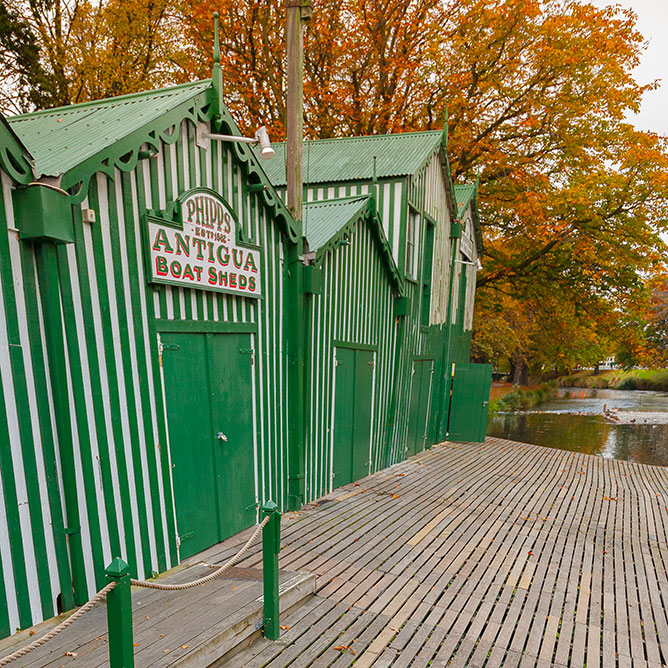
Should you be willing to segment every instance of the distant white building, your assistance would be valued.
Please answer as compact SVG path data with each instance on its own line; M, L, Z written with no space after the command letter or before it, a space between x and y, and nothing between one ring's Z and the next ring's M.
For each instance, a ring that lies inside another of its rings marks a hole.
M609 356L602 361L598 363L599 370L612 370L616 368L615 356Z

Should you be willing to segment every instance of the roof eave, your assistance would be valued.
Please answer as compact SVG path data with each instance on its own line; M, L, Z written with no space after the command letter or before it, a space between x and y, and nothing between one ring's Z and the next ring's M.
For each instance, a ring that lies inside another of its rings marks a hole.
M35 178L34 169L34 160L26 147L2 114L0 114L0 167L16 182L22 184L27 184Z

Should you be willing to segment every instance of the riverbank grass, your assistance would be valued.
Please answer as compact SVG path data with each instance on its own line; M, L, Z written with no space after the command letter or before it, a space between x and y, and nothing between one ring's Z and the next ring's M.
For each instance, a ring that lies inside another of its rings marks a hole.
M557 396L557 385L556 381L550 381L533 388L523 388L518 386L514 386L507 392L501 396L494 397L494 393L490 399L489 410L490 413L505 412L510 412L530 409Z
M639 390L668 391L668 369L634 369L629 371L619 370L602 371L595 375L593 370L586 370L558 378L559 387L574 387L598 389Z

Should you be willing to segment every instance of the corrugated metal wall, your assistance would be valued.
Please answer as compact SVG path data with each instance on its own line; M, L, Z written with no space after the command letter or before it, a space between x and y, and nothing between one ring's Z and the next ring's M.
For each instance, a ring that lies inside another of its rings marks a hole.
M387 436L386 428L390 406L390 388L393 382L396 327L394 312L394 293L370 225L367 221L359 221L350 235L350 244L325 255L323 262L323 284L322 295L313 295L307 318L310 330L309 373L311 380L308 399L307 456L306 463L308 500L312 500L331 490L335 379L334 352L336 342L372 347L376 352L374 379L376 391L370 399L372 403L371 472L381 467Z
M395 333L392 339L392 349L387 351L393 358L393 368L388 371L390 382L384 386L377 383L378 392L387 398L386 417L382 427L387 430L383 447L374 446L372 472L405 458L412 380L413 360L420 357L434 359L433 389L442 392L447 348L447 327L443 326L448 313L451 253L450 222L446 192L447 182L438 154L434 154L417 175L410 178L384 179L376 185L368 183L328 184L305 187L306 200L311 201L371 193L377 193L378 210L383 223L383 230L392 248L396 264L403 272L407 214L409 204L432 218L435 225L430 316L431 328L423 327L421 321L421 286L416 282L407 280L404 296L408 299L409 313L397 323L391 312L387 317L393 324ZM329 307L339 312L345 312L347 300L355 298L354 290L355 280L362 280L353 278L353 284L347 286L333 297L337 304ZM422 216L417 237L424 244L427 222ZM432 405L432 416L436 419L441 402L435 400ZM315 489L327 489L325 480L312 481ZM314 453L311 468L321 461L330 467L331 461L317 459ZM329 468L319 472L320 477L328 475ZM423 266L419 265L418 276L422 276ZM316 452L321 450L323 446L317 445ZM425 260L420 252L421 263Z
M6 635L54 613L59 586L56 542L51 527L60 531L61 547L64 542L62 512L57 494L57 475L54 454L55 441L49 404L43 323L33 315L39 312L39 295L36 287L34 258L29 248L20 244L14 222L11 180L2 172L2 197L0 201L0 221L5 226L0 238L0 555L3 576L0 585L0 635Z
M169 331L248 331L253 335L256 495L259 503L270 498L283 505L287 478L287 394L283 331L285 304L282 230L271 220L258 194L248 192L241 168L229 149L215 141L203 148L196 144L195 125L183 120L173 143L161 143L156 157L141 160L131 172L114 171L112 178L99 172L91 181L86 199L75 210L75 243L58 246L56 253L68 406L81 530L67 525L56 415L49 374L46 321L34 247L19 240L14 219L11 180L3 174L0 219L8 231L0 235L0 417L0 490L0 637L57 613L59 593L69 587L68 541L80 541L84 560L82 601L104 584L103 567L117 554L130 563L134 575L145 577L173 566L178 558L158 334ZM450 226L441 165L436 155L416 177L381 181L378 185L354 183L307 188L308 200L358 195L375 190L383 226L399 269L403 271L407 212L410 202L436 222L430 328L421 323L421 284L407 280L408 315L396 318L394 292L368 223L359 222L349 245L327 254L323 261L324 292L308 299L309 352L306 469L308 500L316 498L331 488L334 373L334 347L337 341L376 347L370 471L378 470L405 457L414 358L434 359L434 389L438 390L446 367L447 326L441 326L447 313L450 258ZM147 209L161 210L190 187L207 186L222 194L239 217L243 240L261 247L262 299L257 299L146 283L141 218ZM95 210L95 223L83 223L83 209ZM422 217L418 238L423 245L427 221ZM433 401L432 415L443 402Z
M79 592L79 598L94 593L104 582L103 569L118 554L140 578L167 569L176 563L175 525L157 333L186 325L194 331L223 331L229 323L253 332L255 349L256 459L257 494L261 502L271 497L282 504L286 477L286 428L282 331L283 297L282 233L268 217L258 195L246 192L241 171L229 151L213 141L208 151L195 145L195 126L184 120L175 144L162 144L157 158L142 161L129 174L116 171L112 179L98 172L81 207L95 210L96 222L89 224L75 214L75 242L57 248L67 365L67 383L87 592ZM0 236L0 410L1 469L0 484L0 636L34 624L57 613L56 599L61 589L60 577L68 568L57 559L66 558L62 499L63 489L46 352L45 332L33 246L19 241L14 222L11 181L3 174L0 216L8 230ZM148 209L160 209L187 189L200 185L212 187L222 194L238 215L245 241L262 246L262 300L145 283L140 216Z
M379 346L379 357L393 360L385 375L379 374L376 379L376 394L373 411L384 411L383 416L378 415L378 432L374 432L372 472L405 458L412 380L413 360L420 357L434 359L433 391L441 391L447 350L447 329L444 325L448 313L451 254L450 221L446 192L447 183L438 154L435 154L413 178L381 179L377 186L371 183L323 184L304 188L307 201L331 199L369 193L377 194L377 204L385 234L392 248L396 264L403 272L407 213L409 204L432 218L435 226L432 279L430 328L423 327L421 321L421 286L416 282L406 281L405 295L409 305L408 315L398 321L391 310L384 314L385 321L373 319L372 331L377 337L384 328L394 333L384 337L385 347ZM327 439L323 424L331 425L332 417L324 418L322 407L312 406L312 413L320 416L315 438L309 449L310 457L308 464L309 488L314 490L314 497L328 489L331 462L324 444ZM335 314L322 313L329 318L345 312L347 301L357 299L356 284L361 281L358 266L353 263L351 276L342 271L343 282L336 283L337 294L329 298L328 308ZM314 387L332 393L330 371L321 379L314 375ZM417 236L421 247L419 256L424 263L422 248L425 238L427 222L423 216ZM329 263L341 263L349 249L336 250ZM386 279L373 277L372 289L381 291ZM434 418L442 402L434 401L432 411ZM331 365L331 353L325 350L327 363ZM417 275L422 276L423 267L421 263ZM382 443L379 439L381 428L384 432ZM324 294L330 289L326 280ZM315 333L316 341L323 335Z

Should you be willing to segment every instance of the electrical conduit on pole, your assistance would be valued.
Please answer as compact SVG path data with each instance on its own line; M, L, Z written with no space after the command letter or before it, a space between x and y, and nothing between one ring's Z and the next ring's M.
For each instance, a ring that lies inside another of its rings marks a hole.
M88 598L80 524L74 448L70 411L70 403L68 395L66 353L63 333L64 327L60 300L58 259L56 245L50 242L42 242L34 246L45 331L48 363L61 466L66 517L65 533L69 549L75 603L80 605L86 602ZM63 591L64 607L68 592Z

